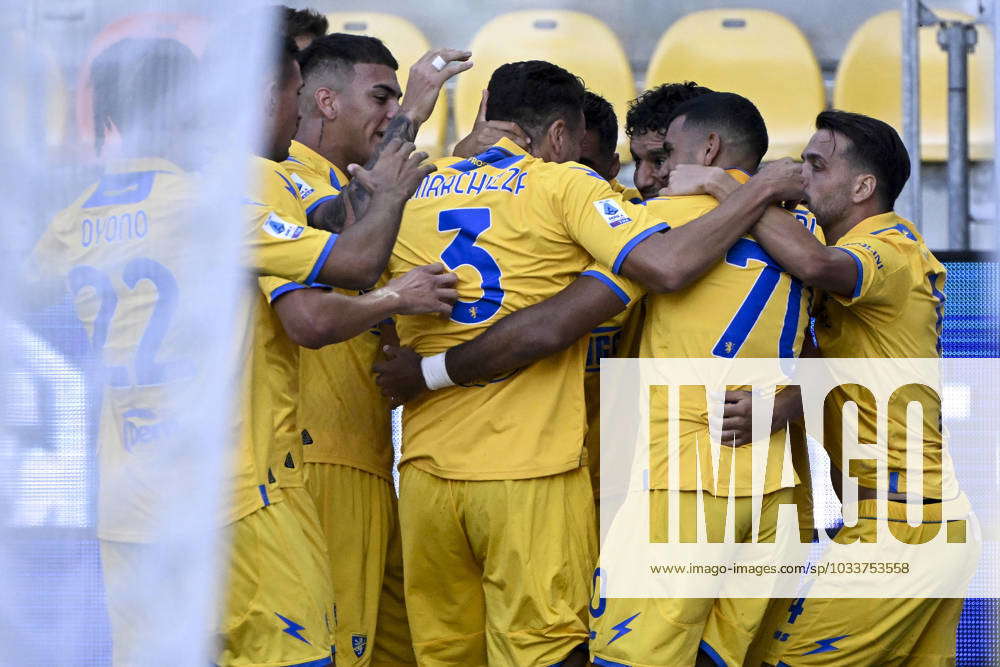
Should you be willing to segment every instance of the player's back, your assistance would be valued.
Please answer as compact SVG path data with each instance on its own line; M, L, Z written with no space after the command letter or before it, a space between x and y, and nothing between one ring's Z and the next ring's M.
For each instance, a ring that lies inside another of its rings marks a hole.
M395 276L423 263L442 262L457 274L460 299L448 320L433 316L400 317L397 324L401 341L423 355L434 354L471 339L508 314L552 296L568 285L593 261L585 245L611 265L626 251L628 240L647 223L626 210L605 181L575 163L559 164L543 162L504 140L478 156L465 160L438 160L439 171L427 177L407 205L388 271ZM559 473L582 465L585 418L582 381L586 340L521 370L467 386L453 387L427 394L406 406L403 459L439 476L467 479L527 478Z
M176 409L186 385L192 381L196 367L188 345L198 336L190 302L183 296L199 288L200 274L184 244L197 229L193 214L196 191L194 177L166 160L151 158L121 161L115 164L72 205L57 215L36 246L33 262L39 267L66 267L66 283L74 301L78 317L86 329L103 388L98 442L101 470L98 529L102 539L141 540L149 537L149 520L157 514L156 499L169 480L164 470L156 464L163 441L175 436L179 428Z

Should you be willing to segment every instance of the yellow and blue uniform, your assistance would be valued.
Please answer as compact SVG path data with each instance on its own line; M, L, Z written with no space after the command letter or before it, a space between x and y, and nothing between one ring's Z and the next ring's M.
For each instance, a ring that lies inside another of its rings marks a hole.
M156 452L170 451L169 442L180 420L176 412L187 387L198 381L197 369L186 352L198 334L189 327L203 316L184 295L201 288L201 272L188 244L204 235L197 205L201 191L197 177L166 161L150 158L113 163L99 182L55 218L35 247L34 260L45 266L68 266L67 281L80 317L102 362L106 382L98 440L100 475L98 522L117 664L141 663L143 602L135 599L137 565L157 540L162 496L182 488L197 459L161 461ZM262 304L248 287L237 298L234 344L241 352L236 358L241 401L229 436L227 485L230 494L218 518L220 525L232 524L233 545L228 610L218 632L224 637L220 660L240 658L248 664L297 664L307 659L323 659L324 653L292 637L290 646L282 643L284 624L277 615L284 609L288 618L307 616L281 605L278 592L295 589L297 580L291 570L282 571L258 591L258 575L247 572L248 562L256 572L260 555L246 551L255 540L285 524L263 509L280 504L281 494L268 475L273 436L271 387L253 384L252 377L267 364L265 349L257 344ZM240 239L244 261L254 272L269 271L304 281L317 273L334 243L329 234L301 227L293 210L255 201ZM320 648L326 638L321 614L304 629ZM276 185L271 161L255 160L255 176ZM269 607L241 608L241 599ZM271 650L259 652L265 642Z
M749 234L736 241L722 260L689 287L671 293L647 295L647 311L640 344L641 358L763 358L798 357L808 322L808 296L799 281L783 270ZM594 634L590 644L596 663L638 665L693 664L700 648L726 665L740 665L764 618L768 603L766 599L673 598L669 599L607 599L592 609ZM753 464L751 447L721 447L717 481L712 469L706 404L686 400L680 407L680 485L676 490L668 485L667 456L652 453L649 480L652 497L651 521L661 520L652 532L666 540L666 494L679 491L681 507L693 508L700 492L710 532L722 531L729 508L727 496L731 486L734 498L737 541L752 534ZM778 505L792 502L793 488L785 488L781 470L787 433L783 430L771 435L763 487L761 529L775 534ZM712 211L719 203L709 196L653 197L644 204L675 228ZM808 461L803 428L798 427L790 434L796 469L807 469ZM803 209L795 213L810 231L816 232L815 218ZM667 432L664 420L650 423L651 439ZM694 537L695 524L685 521L680 525L680 534ZM634 615L629 634L620 634L620 623ZM741 182L750 179L745 173L733 169L728 173ZM700 478L693 461L700 458Z
M857 267L857 281L851 296L821 293L814 308L816 336L822 356L834 358L930 358L939 357L946 271L910 222L891 212L864 219L831 246L850 255ZM861 599L817 596L794 600L773 630L768 659L772 664L793 666L875 664L954 665L957 626L963 603L961 598L921 598ZM924 489L916 494L939 502L923 505L923 522L916 527L907 524L905 503L888 502L888 520L896 523L898 540L916 544L939 531L943 522L964 517L954 513L964 505L952 476L943 471L940 425L925 409L923 429ZM906 454L897 447L906 437L905 415L888 415L888 455L889 491L906 491ZM857 501L857 524L840 529L838 541L875 540L878 511L876 500ZM824 418L824 444L834 464L841 459L841 420ZM875 465L863 464L852 470L861 486L877 488ZM876 442L871 417L859 409L859 442ZM841 389L840 400L855 400L848 388ZM913 400L936 400L914 389Z
M513 372L425 394L408 404L404 412L400 491L406 597L418 662L460 664L554 664L587 638L586 615L587 589L596 547L595 523L583 441L586 427L583 387L586 339L565 351ZM393 278L426 263L441 262L457 274L460 299L448 320L433 316L403 316L396 323L401 341L426 357L475 337L505 315L552 296L576 279L595 259L617 271L633 247L648 236L668 228L644 208L624 202L603 179L581 165L545 163L505 139L474 158L437 160L438 171L426 177L407 205L388 271Z
M298 423L299 450L304 460L305 488L314 500L325 539L337 607L336 630L340 664L411 664L415 663L403 597L401 544L392 469L394 456L389 405L375 384L371 366L379 359L381 334L378 327L346 341L316 350L300 349ZM339 168L308 147L293 140L288 159L283 165L290 173L307 211L337 196L350 180ZM358 291L336 290L347 295L358 295Z

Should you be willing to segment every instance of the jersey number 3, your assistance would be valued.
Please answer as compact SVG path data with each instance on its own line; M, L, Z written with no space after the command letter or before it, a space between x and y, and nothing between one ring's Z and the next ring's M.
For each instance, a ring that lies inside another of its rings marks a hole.
M488 320L498 312L504 299L504 292L501 285L501 270L495 258L483 248L475 244L480 235L491 227L491 212L489 208L463 208L440 211L438 219L438 230L442 232L458 230L456 235L440 256L445 265L453 271L462 266L469 265L479 273L482 296L474 301L458 300L452 309L451 320L464 324L477 324Z

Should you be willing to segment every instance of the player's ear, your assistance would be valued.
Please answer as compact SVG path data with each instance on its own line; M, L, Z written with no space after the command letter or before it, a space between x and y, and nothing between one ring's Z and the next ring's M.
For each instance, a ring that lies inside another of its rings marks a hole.
M721 150L721 139L718 133L710 132L707 137L703 153L703 166L712 166Z
M568 128L564 119L558 118L549 125L545 135L545 142L548 146L553 158L562 154L568 137Z
M616 151L613 155L609 168L609 178L612 179L616 178L621 168L621 162L619 154Z
M877 186L877 179L872 173L861 173L855 177L852 190L852 201L856 204L861 203L874 196Z
M273 81L268 84L265 98L266 102L265 111L266 117L270 118L275 116L279 105L280 95L280 85L278 81Z
M325 119L331 121L336 119L339 112L337 104L337 94L328 88L324 87L318 87L313 94L313 98L317 108Z

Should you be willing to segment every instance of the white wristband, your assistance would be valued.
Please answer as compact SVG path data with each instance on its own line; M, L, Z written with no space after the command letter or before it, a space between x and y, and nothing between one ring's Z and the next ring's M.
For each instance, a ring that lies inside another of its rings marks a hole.
M448 374L445 361L446 351L436 355L422 358L421 363L421 368L424 380L429 390L435 390L455 385L455 383Z

